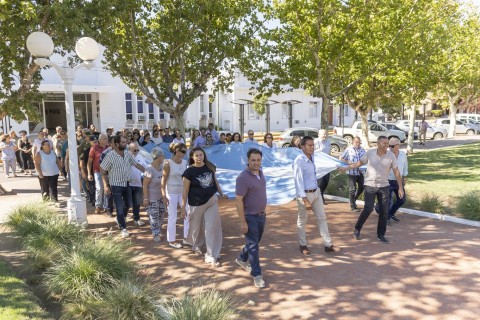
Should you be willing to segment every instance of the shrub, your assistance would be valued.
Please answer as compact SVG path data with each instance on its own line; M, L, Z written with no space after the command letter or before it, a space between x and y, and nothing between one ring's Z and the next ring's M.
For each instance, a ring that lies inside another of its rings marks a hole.
M443 110L431 110L431 114L436 117L439 117L443 115Z
M326 188L325 193L330 195L344 197L348 197L348 186L347 175L345 174L339 174L335 175L335 177L332 173L331 176L329 183Z
M193 320L202 319L229 320L239 318L239 301L230 293L222 293L214 289L203 290L193 297L189 296L185 296L182 300L174 300L169 310L171 320Z
M424 194L421 199L419 205L420 210L439 214L444 214L445 212L445 208L443 203L437 195L433 194Z
M28 236L42 233L43 229L42 225L50 220L55 217L55 212L54 212L44 204L28 204L26 205L17 207L13 211L9 216L5 225L17 236L22 240L23 238Z
M49 290L54 294L60 295L61 299L65 299L71 301L86 301L90 299L99 299L104 292L115 285L118 280L126 278L134 273L135 266L132 260L132 254L128 249L128 243L117 241L110 237L105 238L87 238L70 252L65 251L62 256L45 274L46 284Z
M458 213L460 213L464 218L472 220L480 221L480 195L478 191L472 191L460 197L457 203L456 209Z

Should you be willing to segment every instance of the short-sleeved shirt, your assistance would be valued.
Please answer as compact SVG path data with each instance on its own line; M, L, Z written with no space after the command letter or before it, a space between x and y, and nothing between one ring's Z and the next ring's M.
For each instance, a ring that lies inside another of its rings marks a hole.
M266 181L261 169L258 175L253 174L248 167L246 170L242 171L236 180L236 195L243 197L244 211L245 215L250 215L260 213L265 211L267 203L266 185Z
M163 166L159 169L161 170L154 169L156 168L151 165L149 165L145 170L144 177L149 178L151 179L149 184L148 187L148 200L150 201L154 201L161 200L162 198L161 187Z
M167 135L166 133L163 137L162 135L163 142L168 144L172 142L173 142L174 138L172 135Z
M357 148L353 146L347 147L340 157L341 158L351 162L351 163L355 163L359 161L363 157L366 152L361 146ZM348 170L348 175L353 175L357 176L361 174L361 172L359 168L354 168L356 169Z
M397 168L397 163L395 155L390 151L388 150L383 156L379 156L376 148L368 150L365 154L361 159L361 163L367 164L367 170L364 182L365 186L378 187L382 187L389 186L388 177L391 169Z
M206 164L204 166L200 167L191 166L187 168L182 176L190 181L190 188L188 194L188 204L191 206L200 206L208 202L208 201L217 191L217 189L214 176L214 172L211 171Z
M93 169L94 173L100 172L100 159L102 155L103 151L105 151L106 150L108 146L102 147L98 144L91 148L89 154L89 158L91 158L93 162Z
M136 161L134 159L131 154L125 151L123 156L119 155L116 151L112 152L109 152L101 162L100 166L103 170L108 171L109 185L114 186L127 187L127 183L131 181L132 171L130 167L136 165Z

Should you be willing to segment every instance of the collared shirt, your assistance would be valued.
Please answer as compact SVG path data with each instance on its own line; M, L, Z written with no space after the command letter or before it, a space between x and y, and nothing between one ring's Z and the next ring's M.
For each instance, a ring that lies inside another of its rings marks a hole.
M258 144L258 142L255 138L249 139L251 138L246 138L244 141L244 143L253 143Z
M342 154L340 158L348 161L351 163L355 163L359 161L363 157L366 152L360 145L358 148L351 146L347 148L346 148L344 152ZM348 170L348 174L357 176L361 174L361 172L359 168L354 168L356 169Z
M297 196L301 198L306 197L305 190L312 190L317 188L316 170L314 162L314 156L312 153L311 160L302 152L300 155L298 155L294 161L293 165L294 179Z
M171 144L169 143L173 142L174 138L172 135L168 134L168 135L166 134L162 136L163 142L166 143Z
M244 215L255 214L265 211L267 203L266 182L263 172L260 170L258 175L256 175L248 168L243 171L239 175L236 180L236 195L243 197L244 211Z
M206 131L207 135L209 132L212 136L212 138L214 141L218 141L219 140L219 136L218 132L214 129L210 130L212 131L208 130Z
M206 140L203 136L199 135L201 136L196 137L194 141L194 145L192 146L197 147L199 147L197 146L201 147L205 146L206 142Z
M365 154L361 159L361 163L367 164L367 170L364 183L366 186L377 187L382 187L389 186L388 177L390 170L397 167L397 163L395 155L389 150L382 156L379 156L377 152L377 148L368 150Z
M322 141L321 138L316 138L314 141L314 146L315 150L319 150L324 153L328 155L330 154L331 146L330 138L329 140L328 138L324 141Z
M133 166L137 163L129 152L124 151L124 156L119 155L116 151L112 152L108 152L105 157L101 162L100 166L103 170L108 171L109 184L112 186L126 187L128 182L132 181L132 173L131 166Z
M406 153L400 150L398 156L396 157L397 161L397 166L401 176L404 177L408 175L408 162ZM393 170L391 170L388 178L390 180L396 180L396 178L393 172Z

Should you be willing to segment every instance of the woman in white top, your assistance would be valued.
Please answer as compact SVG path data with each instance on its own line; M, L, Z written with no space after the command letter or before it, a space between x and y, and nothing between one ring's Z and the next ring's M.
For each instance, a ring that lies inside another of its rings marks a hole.
M16 158L15 153L17 150L15 143L11 141L11 137L6 134L0 137L1 142L0 143L0 151L2 152L1 157L4 165L6 178L10 178L9 173L10 169L12 169L13 176L16 177Z
M181 143L185 144L185 141L181 135L181 133L179 129L176 129L174 135L173 133L174 138L173 143L178 144L176 143Z
M162 198L162 190L161 186L162 182L162 176L164 157L163 151L158 147L152 148L151 154L153 161L150 165L146 167L144 174L143 187L144 205L149 216L150 224L153 237L155 242L161 242L161 226L164 218L165 210L164 198Z
M176 242L176 228L177 212L178 206L182 206L183 179L182 176L187 167L187 161L183 159L187 151L187 146L183 143L170 143L170 150L173 154L172 158L165 161L163 169L162 190L163 197L165 198L168 212L167 240L170 246L176 248L182 248L181 244ZM187 238L189 226L187 217L184 220L184 229L183 236L185 240Z
M277 148L277 147L273 140L273 135L270 133L266 133L264 137L264 142L263 147L265 147L271 149L275 151Z
M58 179L61 167L61 163L52 150L50 144L50 140L45 140L41 142L40 149L36 155L34 159L35 167L38 173L38 177L41 185L42 196L44 201L48 201L49 200L53 202L58 203L58 192L57 188L58 184Z

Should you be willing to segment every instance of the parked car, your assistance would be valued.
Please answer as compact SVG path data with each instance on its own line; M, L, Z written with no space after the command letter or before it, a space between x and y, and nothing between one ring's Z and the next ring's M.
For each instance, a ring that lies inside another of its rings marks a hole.
M404 131L407 138L408 138L408 130L405 130L399 127L394 123L382 123L387 129L392 130L399 130ZM414 140L417 140L418 138L418 131L414 131Z
M476 133L480 133L480 122L478 122L472 119L461 119L458 121L460 121L465 124L468 124L474 127L476 132Z
M437 140L446 138L448 134L448 131L442 128L440 128L436 126L429 123L429 127L427 129L426 135L426 139L430 139ZM398 120L396 123L397 126L403 130L405 130L409 131L410 120ZM414 139L418 139L419 127L420 120L415 120L414 134L415 132L416 134L416 138L414 135Z
M293 136L298 136L302 137L306 136L310 136L315 139L319 137L319 129L315 128L305 127L298 127L294 128L289 128L285 129L279 137L277 142L277 147L285 148L289 146ZM329 136L331 143L331 148L330 153L339 153L344 151L347 146L348 148L348 142L344 139L339 136L335 135Z
M462 134L473 135L477 132L475 127L469 124L465 124L458 120L456 120L456 128L455 130L456 134ZM435 123L437 126L446 129L448 132L450 125L450 119L437 119Z
M381 124L374 122L369 122L369 129L368 136L369 142L376 142L379 136L387 136L389 139L395 137L399 139L402 143L406 140L406 136L404 130L390 130ZM344 127L346 128L336 127L334 129L334 133L338 134L343 132L343 137L350 145L352 142L354 137L361 136L362 132L362 121L355 121L351 127Z

